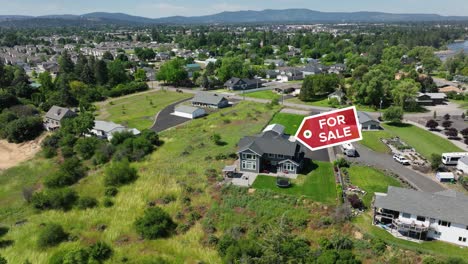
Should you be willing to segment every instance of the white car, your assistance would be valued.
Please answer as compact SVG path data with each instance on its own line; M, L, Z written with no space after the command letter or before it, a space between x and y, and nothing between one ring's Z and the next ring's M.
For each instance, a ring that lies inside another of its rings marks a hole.
M402 155L398 154L394 154L393 157L394 160L403 165L410 165L410 161L407 159Z

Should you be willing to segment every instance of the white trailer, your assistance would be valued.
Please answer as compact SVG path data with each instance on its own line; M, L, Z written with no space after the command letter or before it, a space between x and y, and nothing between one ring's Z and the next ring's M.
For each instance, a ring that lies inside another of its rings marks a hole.
M462 157L467 156L468 156L468 152L455 152L453 153L443 153L442 156L442 163L445 165L457 165L458 162Z

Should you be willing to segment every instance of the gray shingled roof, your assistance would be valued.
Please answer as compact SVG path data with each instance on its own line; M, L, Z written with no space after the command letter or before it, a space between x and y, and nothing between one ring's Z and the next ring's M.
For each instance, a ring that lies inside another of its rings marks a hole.
M185 113L192 114L196 111L200 109L202 108L200 108L189 106L184 105L180 105L176 107L175 106L175 111Z
M111 122L105 121L95 120L95 124L93 128L94 129L103 131L107 133L108 133L115 130L124 131L126 130L126 127L122 125Z
M370 121L374 121L378 122L376 120L371 117L371 116L364 112L358 111L357 112L358 118L360 123L362 124L367 122Z
M463 194L453 191L446 191L435 193L430 193L415 191L413 190L390 186L386 196L376 195L374 207L387 209L402 212L448 221L460 224L468 225L468 203L468 197Z
M282 135L278 135L270 132L266 132L257 136L247 136L241 139L238 144L240 153L248 149L260 155L262 155L266 153L271 154L277 154L290 156L294 156L297 144L290 141Z
M69 115L75 115L75 112L67 108L57 106L53 105L46 114L46 118L48 118L60 121L66 116Z
M192 102L208 104L213 105L217 105L224 99L226 99L224 97L216 94L205 92L198 92L192 100Z

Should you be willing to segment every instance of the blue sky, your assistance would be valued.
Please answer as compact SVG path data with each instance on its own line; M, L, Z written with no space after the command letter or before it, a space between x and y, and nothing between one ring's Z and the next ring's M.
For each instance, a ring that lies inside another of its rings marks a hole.
M435 13L445 15L453 15L468 16L468 0L233 0L229 1L221 0L109 0L0 0L0 15L34 15L57 14L80 14L98 11L115 12L120 12L154 18L177 15L190 16L213 14L223 11L251 10L297 8L307 8L320 11L378 11L400 13Z

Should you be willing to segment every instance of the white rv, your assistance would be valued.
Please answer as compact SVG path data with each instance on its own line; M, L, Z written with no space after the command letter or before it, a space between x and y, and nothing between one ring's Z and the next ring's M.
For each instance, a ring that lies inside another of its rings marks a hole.
M343 154L344 154L349 157L355 157L357 153L355 148L354 147L351 143L344 143L346 144L342 144L341 149L342 147Z
M458 161L459 160L464 156L468 156L468 152L456 152L454 153L443 153L442 156L442 163L445 165L457 165Z

